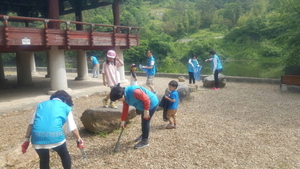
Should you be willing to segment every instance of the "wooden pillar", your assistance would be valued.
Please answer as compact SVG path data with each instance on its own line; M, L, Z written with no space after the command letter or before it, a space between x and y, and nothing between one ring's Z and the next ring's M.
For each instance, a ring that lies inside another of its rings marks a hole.
M114 2L112 6L114 21L114 25L120 25L120 11L119 2L118 0L114 0ZM119 33L120 32L120 28L117 28L116 33Z
M83 22L82 11L81 7L76 7L75 10L75 17L76 21L82 22L82 20ZM77 24L76 25L76 30L83 30L83 25L79 24L81 25Z
M59 19L59 0L48 0L48 18L51 19ZM49 24L49 28L58 29L60 29L60 24L58 23L50 22Z

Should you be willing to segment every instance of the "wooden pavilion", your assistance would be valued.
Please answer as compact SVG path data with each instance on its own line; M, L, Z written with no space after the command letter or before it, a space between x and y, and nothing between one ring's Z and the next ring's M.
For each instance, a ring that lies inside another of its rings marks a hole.
M121 2L126 0L33 0L29 1L19 0L0 0L0 86L5 86L6 82L1 54L7 52L16 54L17 79L19 85L25 85L32 84L32 73L35 69L34 52L41 51L46 51L48 64L47 69L47 75L50 79L51 84L48 93L49 95L58 90L72 90L68 87L66 75L65 58L64 52L67 50L75 50L77 53L77 75L76 80L84 80L89 78L88 73L86 50L107 50L111 49L115 50L119 57L123 60L123 50L135 46L139 45L139 27L121 26L119 8ZM114 18L114 25L107 25L81 22L83 21L82 11L99 7L111 5ZM66 21L58 19L62 15L74 13L76 21ZM121 81L125 80L124 67L119 69ZM96 27L106 27L109 32L98 32ZM19 16L8 16L9 12L14 12ZM31 26L37 24L43 28ZM16 22L23 24L12 24Z

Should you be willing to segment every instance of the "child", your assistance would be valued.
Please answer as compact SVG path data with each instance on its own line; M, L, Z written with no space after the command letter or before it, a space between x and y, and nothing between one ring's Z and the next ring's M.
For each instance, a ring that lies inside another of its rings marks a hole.
M119 83L119 77L117 68L120 67L124 65L122 61L117 55L114 50L109 50L107 53L106 62L103 63L102 71L103 83L104 86L107 86L111 88ZM110 93L102 100L103 104L103 107L108 107L115 108L116 110L117 106L111 100L110 105L108 101L110 98Z
M197 67L199 67L199 62L198 64L197 56L195 55L193 55L192 58L189 59L188 64L189 81L189 84L191 84L191 83L195 84L195 81L194 72Z
M130 79L130 85L137 85L137 80L136 73L135 72L137 67L136 64L133 64L129 67L131 68L130 71L131 78Z
M179 96L177 91L178 83L174 80L173 80L169 82L168 87L171 92L169 96L165 95L164 97L168 102L168 107L166 116L169 122L169 123L166 127L166 129L169 129L176 128L176 120L177 112L179 101ZM173 118L173 122L172 120Z

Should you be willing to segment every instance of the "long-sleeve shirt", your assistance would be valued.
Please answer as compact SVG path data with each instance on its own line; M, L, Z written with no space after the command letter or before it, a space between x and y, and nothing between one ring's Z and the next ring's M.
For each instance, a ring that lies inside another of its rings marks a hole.
M149 110L150 108L150 98L140 89L135 89L133 92L134 97L139 100L141 100L144 104L144 110ZM123 101L123 112L121 116L121 120L124 121L126 121L127 115L128 117L129 105L125 102L127 101Z

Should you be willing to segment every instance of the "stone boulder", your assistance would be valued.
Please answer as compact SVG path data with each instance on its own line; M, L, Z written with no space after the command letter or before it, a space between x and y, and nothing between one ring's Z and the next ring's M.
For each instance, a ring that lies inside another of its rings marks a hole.
M203 81L203 87L214 87L214 75L210 75L210 76L205 77ZM219 86L220 88L225 87L226 83L226 80L225 75L221 74L219 74L218 77L219 82Z
M105 132L110 133L119 128L120 123L120 119L122 111L122 106L120 105L119 104L117 109L100 107L88 109L83 112L81 118L80 118L86 130L95 133L101 132ZM127 122L137 116L136 109L130 105L129 109L129 113L126 122Z
M198 85L196 84L190 84L188 85L189 89L190 92L194 92L197 91L198 87Z
M178 76L178 81L181 82L185 82L185 77L184 76L180 76L179 78Z
M180 83L178 83L177 91L178 91L180 102L181 102L185 99L191 98L190 97L190 90L188 86L184 84ZM168 87L165 91L165 95L166 94L170 92L168 89Z

